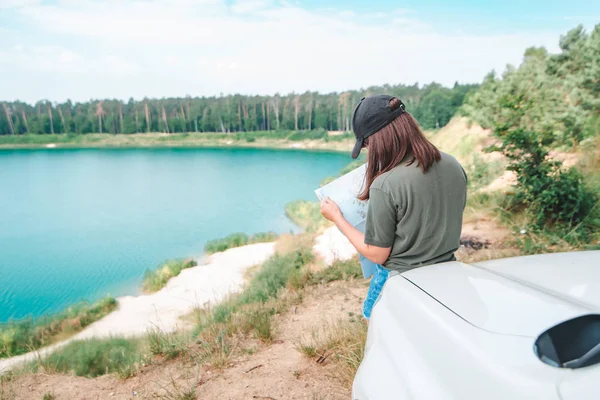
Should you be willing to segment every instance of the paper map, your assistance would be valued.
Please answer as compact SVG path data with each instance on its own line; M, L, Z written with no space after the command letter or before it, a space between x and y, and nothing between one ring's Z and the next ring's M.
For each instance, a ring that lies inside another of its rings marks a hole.
M368 206L368 201L357 200L357 197L362 188L366 172L366 163L356 169L328 184L316 190L315 193L320 200L329 197L338 204L342 213L348 222L362 232L365 232L366 218ZM369 278L375 272L376 266L373 262L360 255L360 261L364 279Z
M315 191L316 196L321 200L327 197L329 197L338 204L342 213L348 222L362 231L364 231L364 225L363 223L366 219L368 203L357 199L357 197L362 188L366 171L366 164L363 165Z

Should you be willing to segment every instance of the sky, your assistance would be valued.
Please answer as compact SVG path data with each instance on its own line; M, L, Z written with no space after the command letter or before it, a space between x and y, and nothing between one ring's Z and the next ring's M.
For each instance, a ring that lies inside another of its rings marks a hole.
M541 46L557 53L559 36L581 23L590 31L600 20L600 1L513 0L497 1L471 0L407 0L403 1L303 0L0 0L0 100L20 100L32 103L42 99L53 101L83 101L99 98L133 99L231 94L268 94L312 91L329 92L363 88L371 85L427 83L434 81L444 84L479 82L490 70L503 71L507 64L519 65L526 47Z

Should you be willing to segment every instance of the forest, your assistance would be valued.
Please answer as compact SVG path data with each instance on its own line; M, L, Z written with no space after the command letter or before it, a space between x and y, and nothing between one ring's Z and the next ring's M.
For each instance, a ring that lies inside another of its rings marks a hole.
M173 133L190 132L237 132L283 130L308 130L319 129L333 131L350 131L353 109L361 97L377 93L388 93L396 96L405 102L407 108L420 122L425 129L439 128L447 124L463 102L465 95L478 85L456 83L451 89L436 83L425 85L386 85L339 93L321 94L317 92L269 96L223 95L216 97L189 97L122 101L114 99L96 100L80 103L69 102L57 103L42 99L33 105L18 101L1 103L0 118L0 135L45 134L67 133L72 134L100 133L117 134L129 134L155 132Z

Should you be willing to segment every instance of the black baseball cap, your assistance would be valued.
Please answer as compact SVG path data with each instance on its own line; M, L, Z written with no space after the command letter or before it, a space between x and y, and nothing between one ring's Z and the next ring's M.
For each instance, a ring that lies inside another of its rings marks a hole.
M356 159L359 155L366 138L377 132L390 123L401 114L405 112L405 106L400 100L400 105L397 109L392 110L389 105L394 96L384 95L374 95L376 96L363 97L355 108L352 120L352 127L357 141L352 152L352 158Z

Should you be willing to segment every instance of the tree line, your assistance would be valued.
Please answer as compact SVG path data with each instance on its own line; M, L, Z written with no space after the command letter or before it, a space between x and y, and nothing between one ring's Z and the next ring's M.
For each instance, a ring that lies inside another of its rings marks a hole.
M589 34L581 25L562 35L559 42L560 50L559 54L551 54L543 47L531 47L525 51L522 64L517 67L509 65L501 76L492 71L484 80L478 90L471 92L467 97L461 110L485 128L502 127L521 128L538 133L541 141L547 144L577 146L580 142L597 134L600 130L600 27L599 23Z
M354 107L363 96L379 93L387 93L398 97L405 103L407 108L419 121L426 130L445 126L463 102L465 95L478 85L456 83L451 89L436 83L425 85L390 85L376 86L361 90L324 94L316 92L268 96L227 95L208 97L191 97L135 100L123 101L114 99L98 100L76 103L69 100L63 103L54 103L43 99L33 105L18 101L2 103L0 113L0 135L42 134L83 134L92 133L129 134L153 132L175 133L184 132L231 132L285 130L308 130L319 129L335 131L351 131L351 118Z

